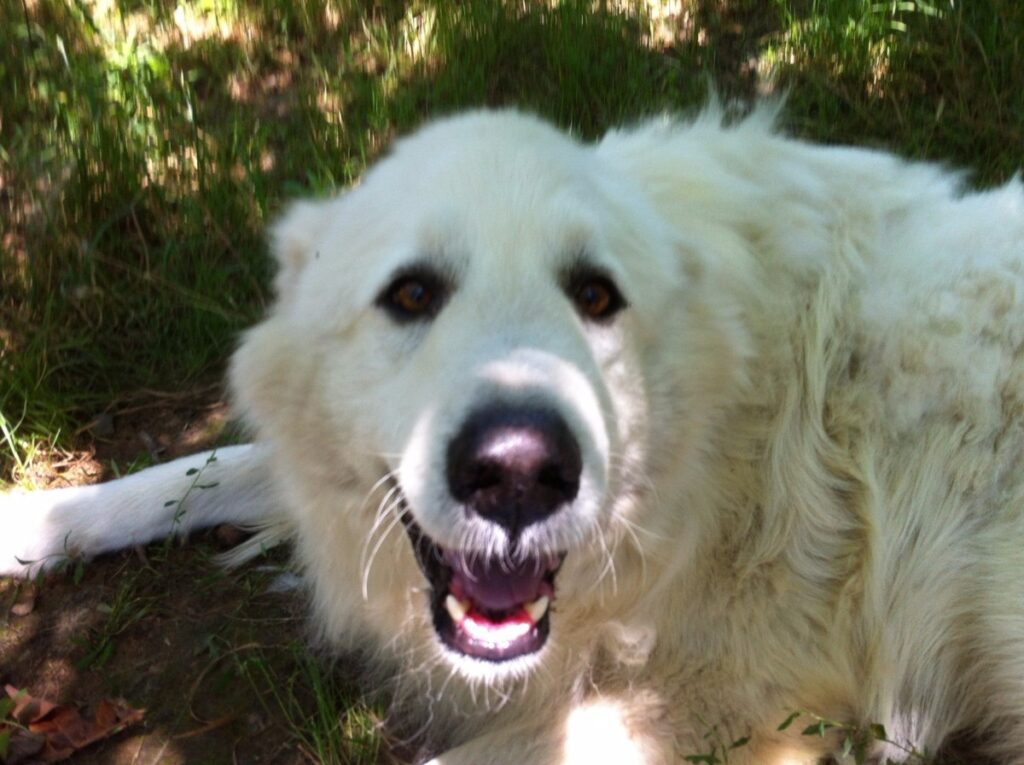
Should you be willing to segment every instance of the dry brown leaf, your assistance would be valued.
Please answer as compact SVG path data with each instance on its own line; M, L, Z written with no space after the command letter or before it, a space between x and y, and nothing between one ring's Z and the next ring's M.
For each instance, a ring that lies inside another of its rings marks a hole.
M16 702L11 716L22 728L14 728L7 762L11 765L29 765L33 763L53 763L65 760L84 747L115 734L143 719L145 710L135 709L119 701L104 699L98 702L91 717L83 714L78 708L68 705L58 705L43 699L35 698L9 685L5 689L8 696ZM0 721L0 731L5 727Z
M36 720L43 718L58 706L54 703L33 697L26 692L19 690L8 684L5 688L8 696L16 703L10 715L15 720L23 725L27 725Z

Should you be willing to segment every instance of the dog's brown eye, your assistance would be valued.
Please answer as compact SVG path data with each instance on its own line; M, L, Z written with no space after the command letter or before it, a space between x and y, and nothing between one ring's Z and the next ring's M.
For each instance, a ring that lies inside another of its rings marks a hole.
M430 319L437 315L441 308L447 295L446 282L428 268L418 268L398 274L377 298L376 304L387 312L394 321L405 322Z
M590 320L597 321L607 320L624 307L625 302L615 286L609 279L603 276L594 276L581 281L575 288L572 294L573 299L582 316Z
M582 286L576 294L576 301L582 312L591 318L598 318L603 316L612 302L611 294L605 285L595 282Z
M410 314L417 314L422 313L429 309L433 296L429 288L421 282L410 278L397 286L391 296L392 302L400 309Z

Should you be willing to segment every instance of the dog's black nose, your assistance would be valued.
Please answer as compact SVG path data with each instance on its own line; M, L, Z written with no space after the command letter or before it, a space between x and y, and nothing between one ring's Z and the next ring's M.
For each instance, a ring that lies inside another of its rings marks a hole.
M447 454L447 479L452 496L472 511L506 528L513 537L526 527L546 518L576 497L579 488L582 465L579 445L565 422L557 413L544 409L497 406L478 410L468 417L462 428L450 442Z

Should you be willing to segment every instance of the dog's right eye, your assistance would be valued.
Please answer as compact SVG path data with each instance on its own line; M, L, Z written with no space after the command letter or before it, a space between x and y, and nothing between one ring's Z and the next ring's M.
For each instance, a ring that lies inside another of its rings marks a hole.
M395 277L377 298L376 305L386 311L392 319L398 322L429 320L437 315L444 303L448 293L445 282L436 275L425 269L402 273Z
M599 270L578 266L568 275L564 287L582 317L591 322L606 323L628 304L610 277Z

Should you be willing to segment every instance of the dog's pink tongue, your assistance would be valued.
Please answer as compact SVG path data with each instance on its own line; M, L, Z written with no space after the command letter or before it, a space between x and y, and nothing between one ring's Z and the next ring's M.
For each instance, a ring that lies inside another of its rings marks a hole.
M460 600L470 599L476 607L498 611L507 610L538 599L542 595L552 596L551 587L544 579L551 563L535 558L530 558L520 563L514 564L492 560L482 560L472 555L465 559L459 554L446 554L446 561L454 572L449 586L453 595Z

